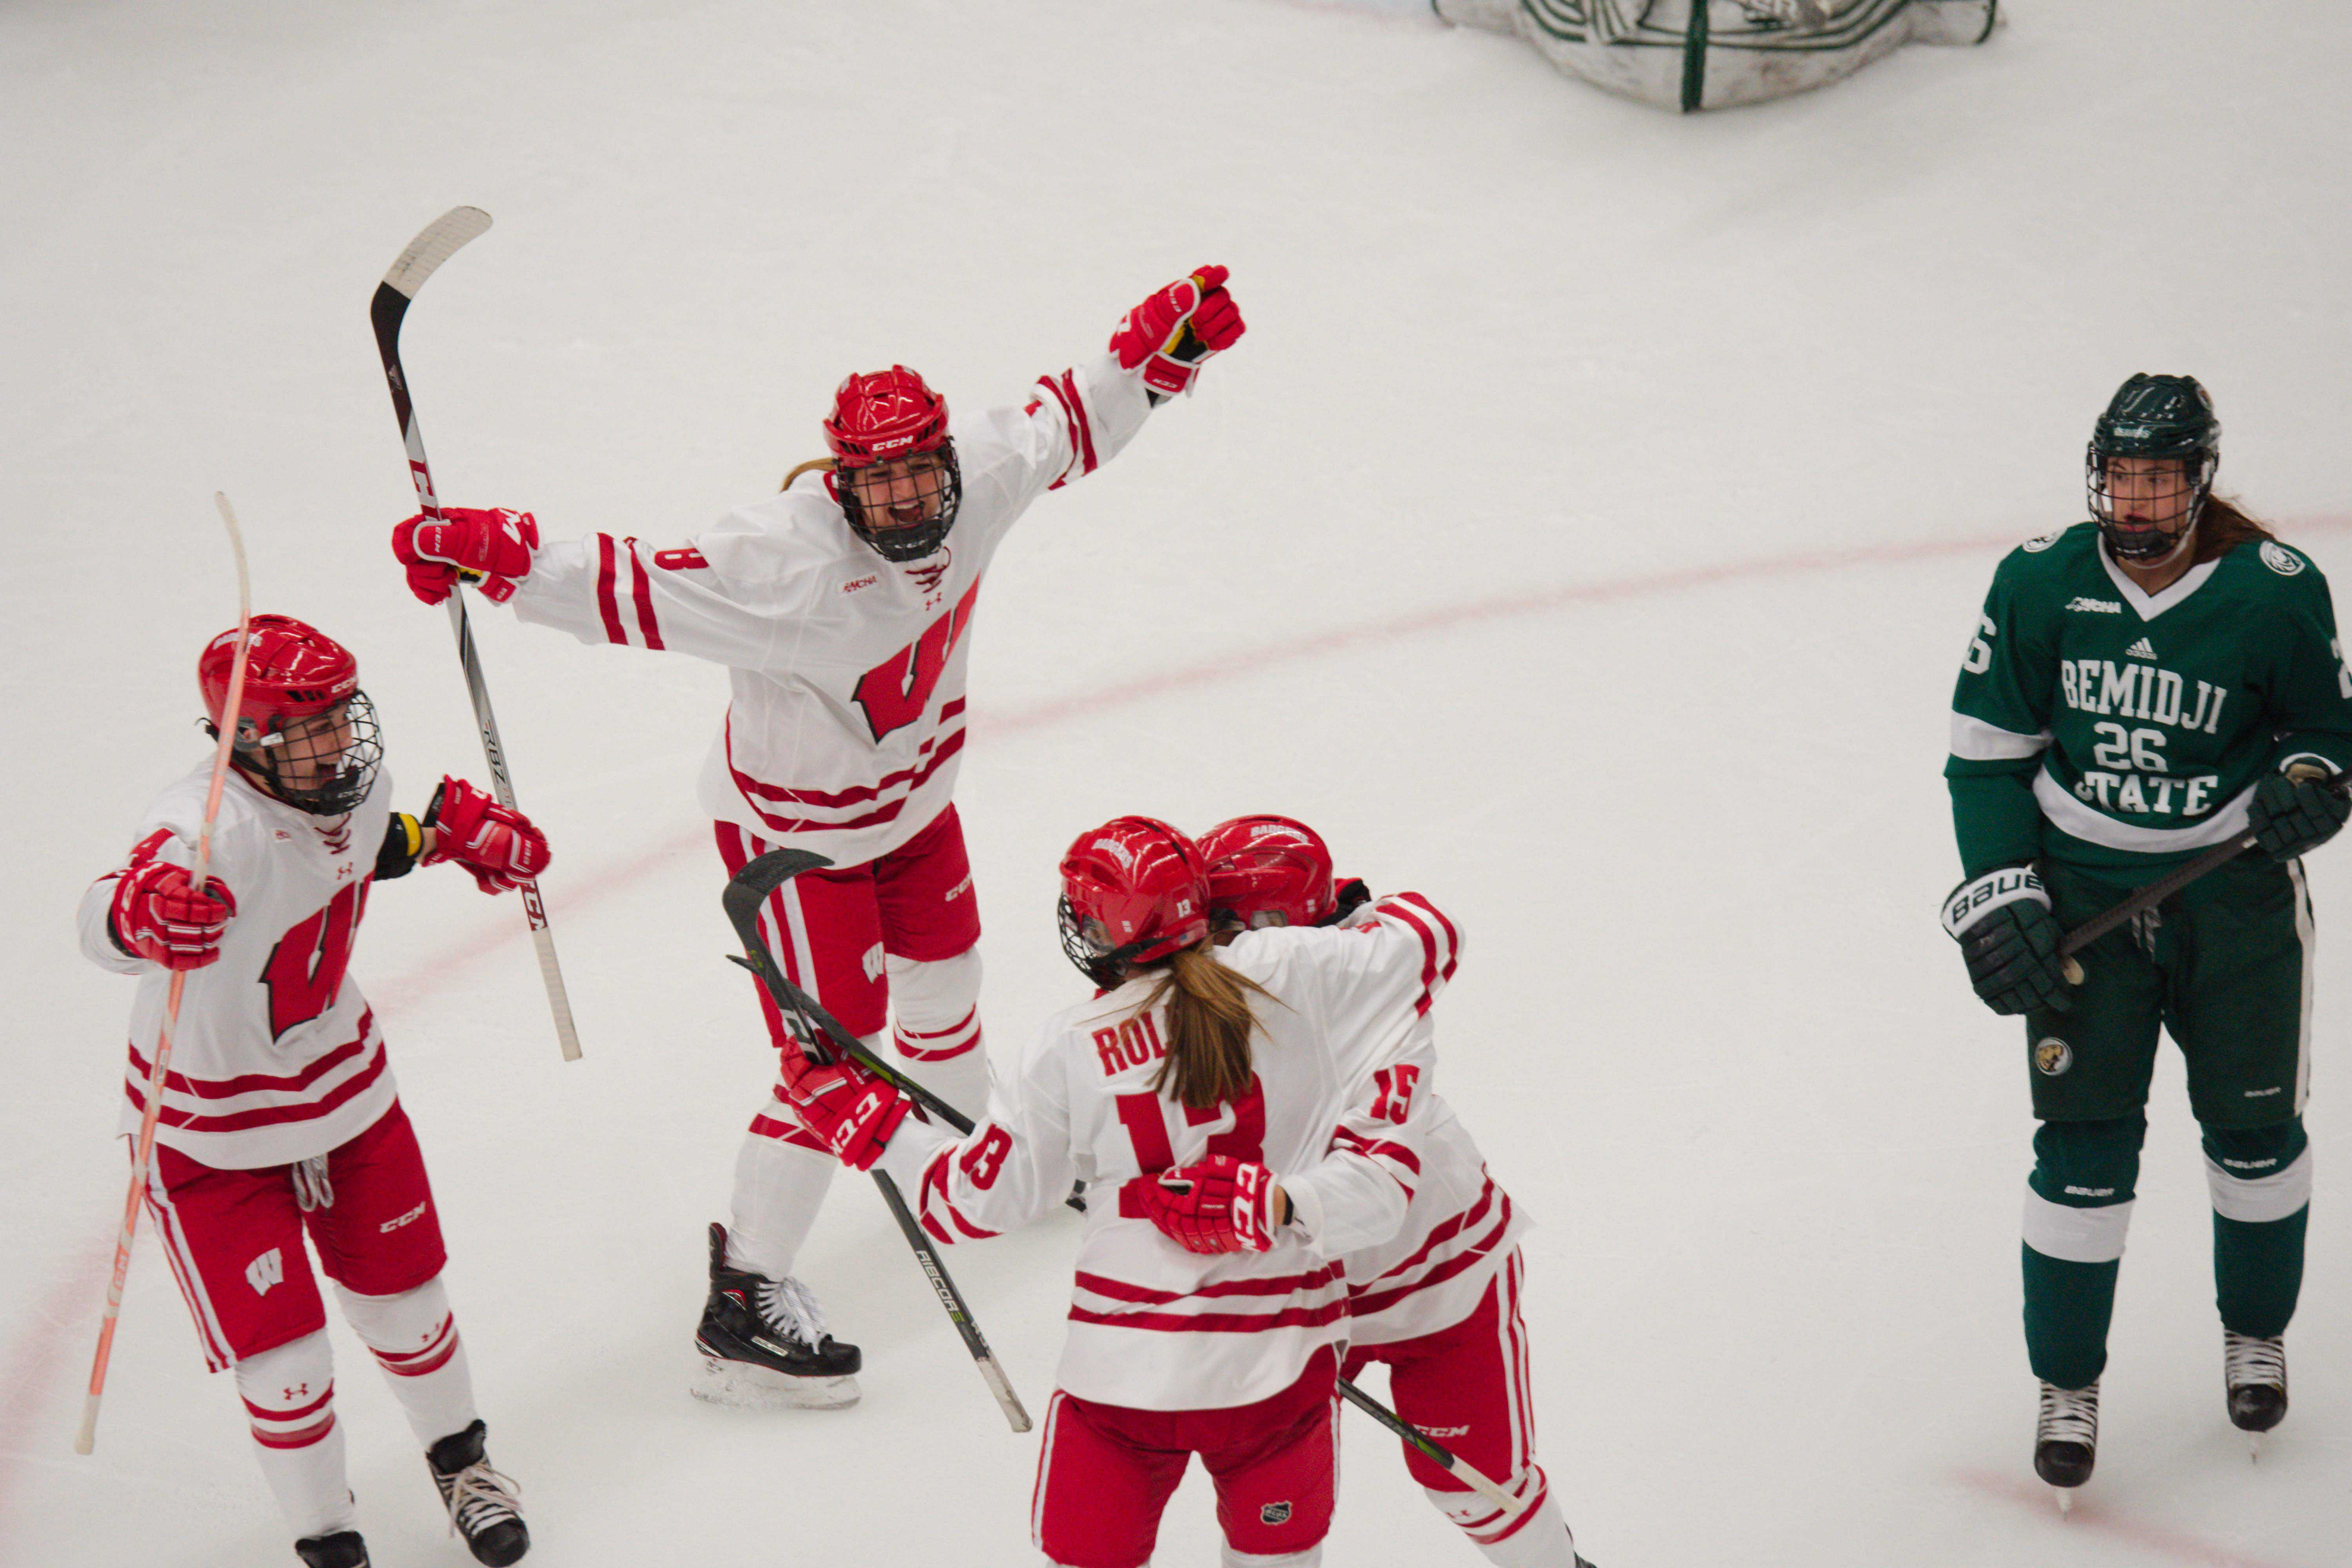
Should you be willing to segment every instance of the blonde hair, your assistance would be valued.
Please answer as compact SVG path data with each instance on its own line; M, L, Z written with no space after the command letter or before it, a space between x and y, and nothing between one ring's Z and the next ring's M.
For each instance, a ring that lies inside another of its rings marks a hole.
M826 457L805 461L793 468L787 475L780 487L780 490L788 489L803 475L813 470L831 472L836 468L835 458Z
M1255 1025L1250 994L1276 1000L1257 983L1218 961L1207 943L1196 943L1170 954L1160 980L1138 1009L1139 1014L1167 1005L1168 1028L1167 1053L1150 1087L1191 1109L1204 1110L1244 1094L1254 1070L1250 1037Z

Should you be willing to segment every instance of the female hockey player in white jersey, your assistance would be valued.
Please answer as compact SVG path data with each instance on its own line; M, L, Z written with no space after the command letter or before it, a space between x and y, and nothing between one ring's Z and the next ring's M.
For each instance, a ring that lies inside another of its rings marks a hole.
M739 509L681 548L663 550L604 534L541 547L530 514L449 508L445 520L411 519L395 532L394 548L418 596L437 604L464 571L523 618L569 630L583 640L682 652L730 667L733 699L700 784L728 872L786 842L835 862L784 883L766 911L772 945L787 973L838 1018L960 1109L978 1112L990 1081L978 1011L980 922L952 790L963 742L969 631L982 577L1011 524L1041 495L1094 469L1129 443L1154 404L1191 386L1202 362L1244 331L1219 267L1206 267L1152 295L1125 317L1104 356L1040 380L1024 404L950 420L945 403L906 366L845 380L824 427L833 458L796 468L779 495ZM790 1274L835 1168L779 1092L753 1117L738 1157L730 1226L710 1226L710 1289L697 1338L703 1374L694 1392L719 1402L842 1405L856 1401L859 1351L828 1337L811 1292ZM785 1047L782 1023L763 993L760 1001L773 1045Z
M1507 1516L1406 1444L1406 1466L1441 1512L1458 1526L1489 1560L1510 1568L1577 1568L1582 1563L1536 1458L1526 1333L1520 1308L1526 1268L1517 1245L1525 1223L1507 1194L1493 1182L1476 1145L1443 1100L1423 1084L1418 1091L1420 1178L1401 1228L1393 1237L1349 1254L1349 1343L1341 1375L1351 1379L1370 1362L1386 1363L1397 1413L1425 1432L1443 1433L1444 1445L1528 1504ZM1329 851L1316 831L1288 817L1255 814L1221 823L1201 837L1212 920L1221 942L1237 940L1234 933L1279 927L1343 927L1375 916L1360 882L1336 889ZM1415 1023L1417 1059L1433 1057L1426 1015Z
M1064 1352L1041 1446L1032 1534L1046 1558L1064 1568L1139 1568L1150 1560L1164 1504L1196 1452L1214 1480L1227 1565L1314 1565L1330 1519L1336 1468L1333 1386L1347 1327L1347 1284L1338 1259L1395 1231L1419 1176L1415 1090L1431 1064L1410 1059L1413 1022L1454 970L1454 928L1427 900L1409 893L1374 904L1360 930L1252 931L1221 952L1208 942L1204 870L1196 847L1163 822L1124 816L1079 837L1061 863L1065 950L1102 991L1048 1020L967 1139L905 1116L906 1102L853 1064L814 1068L788 1051L787 1089L812 1128L850 1165L889 1169L931 1236L943 1244L991 1236L1034 1219L1059 1203L1075 1175L1092 1183Z
M190 879L210 783L210 762L169 788L149 811L126 865L99 879L80 901L81 947L102 968L142 977L132 1016L122 1131L138 1129L172 972L187 973L157 1121L145 1200L214 1371L233 1365L259 1462L308 1568L367 1568L346 1478L321 1296L303 1245L306 1232L349 1323L373 1353L422 1446L453 1524L482 1563L513 1563L530 1544L511 1482L488 1466L466 1358L439 1276L446 1256L418 1144L399 1101L378 1026L346 967L371 884L446 860L462 865L487 893L517 887L548 864L546 840L527 820L460 781L445 777L422 821L390 811L378 731L350 652L289 616L253 617L245 687L236 719L225 715L237 634L225 632L204 649L197 671L211 729L233 721L236 732L201 894Z

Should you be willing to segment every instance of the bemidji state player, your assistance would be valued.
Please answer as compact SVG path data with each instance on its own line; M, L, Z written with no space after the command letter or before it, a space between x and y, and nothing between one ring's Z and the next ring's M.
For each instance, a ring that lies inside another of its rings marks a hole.
M2300 857L2338 831L2347 805L2318 781L2352 762L2352 672L2344 664L2327 584L2311 562L2212 491L2221 430L2206 391L2189 376L2138 374L2126 381L2097 420L2085 458L2092 520L2024 543L1999 566L1955 690L1948 780L1964 879L1945 907L1978 994L1999 1014L2021 1014L2037 1131L2023 1220L2024 1318L2029 1361L2042 1385L2034 1465L2052 1486L2079 1487L2093 1471L2106 1336L2132 1205L2159 1025L2179 1043L2206 1158L2228 1415L2258 1435L2288 1408L2283 1338L2299 1293L2313 1167L2302 1120L2308 1083L2313 926ZM2055 951L2061 935L2205 849L2252 832L2260 843L2082 951L2076 984Z
M1213 1480L1227 1568L1311 1568L1330 1522L1337 1464L1334 1381L1349 1323L1343 1256L1393 1235L1420 1177L1418 1086L1428 1080L1427 1037L1412 1027L1454 968L1454 927L1429 900L1409 892L1376 902L1361 929L1251 931L1221 950L1208 939L1205 868L1196 846L1164 822L1124 816L1078 837L1061 861L1063 946L1097 993L1045 1022L1013 1073L999 1076L985 1118L964 1140L907 1113L907 1101L854 1064L814 1068L788 1050L787 1088L811 1127L850 1165L888 1169L939 1243L986 1238L1049 1213L1078 1176L1091 1184L1057 1384L1044 1423L1032 1522L1037 1548L1061 1568L1140 1568L1150 1560L1161 1511L1196 1452Z
M1490 1177L1476 1144L1440 1096L1424 1084L1418 1092L1427 1121L1417 1144L1423 1165L1403 1224L1392 1238L1345 1257L1351 1321L1342 1376L1351 1379L1370 1361L1387 1364L1397 1413L1496 1481L1528 1506L1507 1516L1409 1445L1402 1445L1409 1470L1433 1503L1490 1561L1508 1568L1591 1568L1580 1557L1536 1456L1526 1331L1520 1308L1526 1270L1517 1243L1526 1225L1509 1197ZM1201 837L1213 922L1222 943L1245 930L1353 924L1374 908L1361 881L1336 886L1328 847L1310 826L1284 816L1255 814L1223 822ZM1432 1026L1424 1015L1414 1028L1427 1037Z
M1096 468L1129 443L1158 401L1191 387L1202 362L1244 331L1220 268L1209 267L1155 293L1125 317L1102 357L1038 381L1024 403L950 420L946 403L907 367L846 378L824 425L832 457L797 468L776 497L740 507L682 548L660 550L605 534L541 547L530 514L451 508L444 523L411 519L395 531L394 549L420 598L438 603L463 569L524 619L568 630L583 641L678 651L730 667L732 700L699 784L729 873L782 844L825 855L835 867L786 881L763 913L764 931L784 971L839 1019L962 1110L980 1110L990 1081L978 1011L980 919L952 789L964 741L969 634L982 575L1011 524L1041 495ZM697 1336L703 1398L835 1407L856 1401L859 1350L830 1338L813 1293L792 1272L836 1165L773 1091L740 1146L730 1225L710 1226L709 1294ZM785 1047L782 1020L759 994L772 1044Z
M168 788L149 810L126 865L98 879L80 902L81 947L101 968L142 977L131 1016L122 1131L137 1131L173 971L187 972L157 1124L145 1199L214 1372L233 1364L259 1464L309 1568L367 1568L346 1475L321 1296L304 1244L306 1232L348 1322L372 1352L415 1433L455 1528L482 1563L511 1564L530 1547L512 1482L489 1467L467 1361L440 1276L446 1258L428 1179L371 1009L346 969L371 887L420 866L453 860L492 894L535 877L550 860L545 839L527 820L461 781L445 777L422 820L391 811L379 731L351 653L329 637L291 617L261 615L252 619L247 675L203 892L191 880L210 779L210 761ZM211 733L223 724L237 635L232 629L205 647L197 669Z

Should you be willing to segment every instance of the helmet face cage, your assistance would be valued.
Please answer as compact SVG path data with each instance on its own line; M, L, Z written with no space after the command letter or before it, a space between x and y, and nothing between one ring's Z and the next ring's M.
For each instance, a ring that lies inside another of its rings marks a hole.
M2123 384L2097 421L2084 457L2087 505L2111 555L2123 562L2151 563L2168 558L2179 549L2200 518L2218 468L2220 427L2209 394L2192 376L2137 374ZM2143 508L2168 512L2179 521L2172 529L2129 521L2132 512ZM2123 517L2117 515L2118 462L2133 463L2128 474L2135 494L2122 502Z
M2103 453L2095 439L2085 452L2086 489L2090 511L2111 554L2123 561L2154 561L2169 556L2195 527L2208 500L2218 463L2217 455L2208 448L2168 458L2153 458L2136 454ZM2178 528L2135 529L2126 532L2116 518L2112 464L2118 458L2161 462L2168 482L2146 499L2170 511L2174 503L2186 496Z
M1066 894L1057 900L1057 923L1065 955L1097 989L1111 990L1125 977L1127 951L1108 946L1100 921L1080 918Z
M914 562L937 552L953 526L961 499L960 468L951 438L942 438L934 447L912 455L851 467L844 461L829 478L832 492L852 531L878 554L896 564ZM899 479L913 480L911 499L893 504L884 487ZM917 521L896 521L899 510L919 509Z
M373 706L363 691L355 691L346 700L325 711L276 720L265 731L251 716L240 719L233 753L241 769L271 796L309 814L332 817L352 812L366 796L380 768L383 752L380 729Z

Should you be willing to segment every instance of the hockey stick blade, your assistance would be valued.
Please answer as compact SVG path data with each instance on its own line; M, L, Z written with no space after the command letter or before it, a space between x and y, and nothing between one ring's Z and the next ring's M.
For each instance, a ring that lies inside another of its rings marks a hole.
M1514 1519L1528 1507L1528 1500L1515 1497L1472 1465L1430 1437L1344 1378L1336 1382L1337 1392L1423 1455Z
M491 216L476 206L459 205L444 214L420 232L396 259L383 279L383 285L412 300L427 278L462 247L492 226Z

